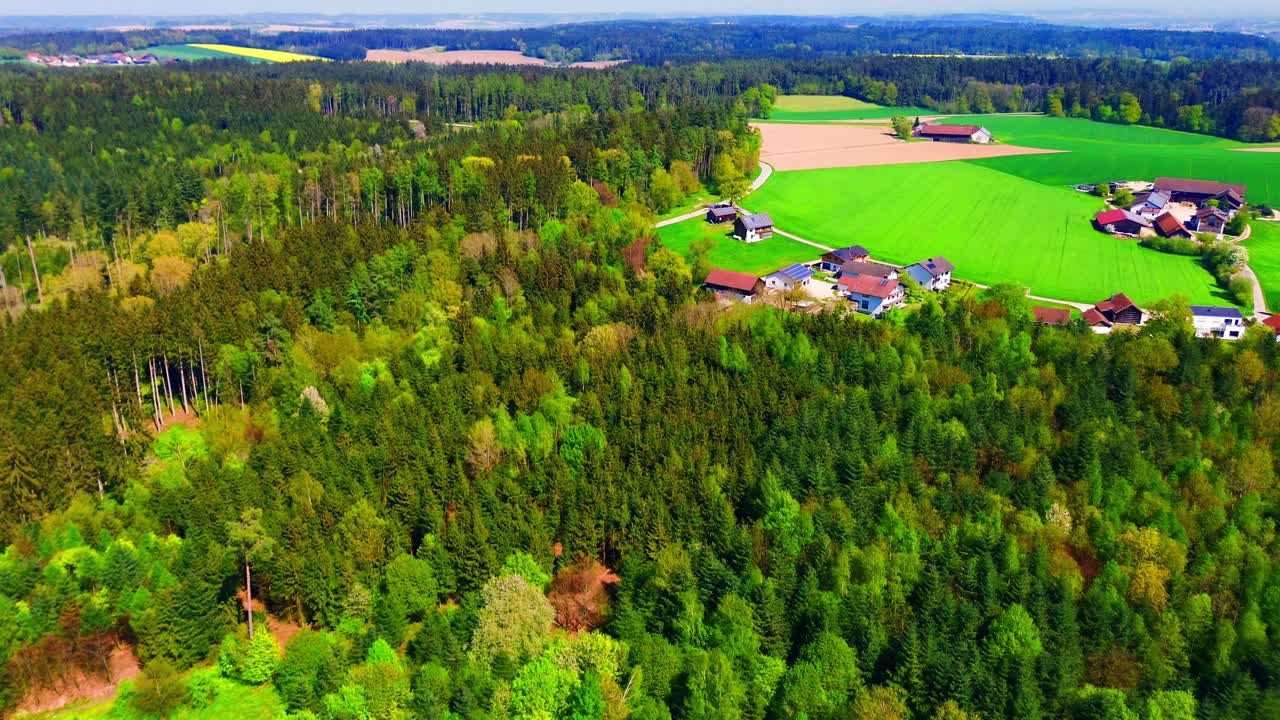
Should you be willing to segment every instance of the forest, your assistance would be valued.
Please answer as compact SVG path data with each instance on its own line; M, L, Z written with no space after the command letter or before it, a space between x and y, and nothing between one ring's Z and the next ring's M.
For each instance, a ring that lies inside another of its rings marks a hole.
M953 59L749 61L593 72L333 66L251 68L224 63L120 73L0 69L0 175L3 288L0 334L0 708L9 713L71 671L98 676L122 645L142 669L118 689L105 718L195 717L249 687L272 699L282 719L869 720L1259 720L1280 716L1280 559L1275 454L1280 425L1280 347L1262 327L1235 344L1194 338L1185 301L1171 297L1140 332L1096 336L1083 326L1037 327L1020 287L935 298L893 321L720 305L698 287L706 258L679 256L652 236L654 214L746 182L760 151L748 120L777 88L885 92L891 80L906 102L935 87L1022 86L1022 103L1133 93L1154 113L1161 82L1200 83L1172 66L1120 85L1127 61L1052 60L981 70ZM1270 65L1242 63L1219 70L1232 92L1204 96L1206 116L1229 118L1253 85L1276 87Z

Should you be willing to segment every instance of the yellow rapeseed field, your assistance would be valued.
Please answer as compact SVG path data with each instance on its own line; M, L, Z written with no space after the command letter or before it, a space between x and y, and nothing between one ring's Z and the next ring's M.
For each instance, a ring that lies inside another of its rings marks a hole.
M191 44L191 47L199 48L275 62L320 61L326 61L327 59L316 56L273 50L261 49L219 44Z

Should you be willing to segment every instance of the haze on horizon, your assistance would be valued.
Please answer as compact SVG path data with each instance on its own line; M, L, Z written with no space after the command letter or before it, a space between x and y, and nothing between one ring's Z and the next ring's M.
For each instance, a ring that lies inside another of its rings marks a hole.
M225 0L213 6L201 0L51 0L34 5L18 0L0 0L0 15L84 15L223 16L252 13L389 14L581 13L586 14L631 13L687 15L715 15L714 5L691 9L688 3L677 0L653 0L639 4L631 0L547 0L534 4L512 0L446 0L428 5L404 0L364 0L356 4L346 0L276 0L266 3L256 0ZM801 0L781 6L773 0L741 0L720 8L723 15L936 15L958 13L999 13L1037 16L1076 15L1094 10L1104 16L1133 10L1101 2L1070 3L1058 0L957 0L922 10L920 3L903 0L874 0L857 4L835 0ZM1161 5L1161 16L1183 18L1203 17L1207 23L1225 18L1221 9L1208 11L1202 3L1185 0L1169 0ZM1258 15L1275 17L1280 14L1273 0L1241 0L1230 7L1230 15L1235 18Z

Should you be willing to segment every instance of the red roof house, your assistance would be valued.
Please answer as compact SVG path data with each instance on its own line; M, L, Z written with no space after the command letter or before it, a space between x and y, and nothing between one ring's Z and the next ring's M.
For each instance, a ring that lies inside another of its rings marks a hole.
M1166 237L1185 237L1190 238L1191 234L1179 220L1170 213L1166 212L1155 218L1154 223L1155 227L1160 234Z
M1071 320L1070 310L1063 308L1053 308L1034 306L1032 310L1035 321L1040 324L1047 325L1064 326L1070 324Z
M1122 293L1118 293L1105 300L1098 303L1090 311L1086 311L1086 319L1088 319L1088 313L1096 311L1110 324L1131 324L1136 325L1141 324L1142 312L1134 302Z
M920 137L927 138L937 141L989 143L992 139L991 133L983 127L972 125L925 124L917 127L915 134Z
M1270 315L1262 321L1262 324L1280 334L1280 315Z
M713 269L708 275L703 285L718 295L749 302L752 298L763 290L763 283L757 276L720 269Z

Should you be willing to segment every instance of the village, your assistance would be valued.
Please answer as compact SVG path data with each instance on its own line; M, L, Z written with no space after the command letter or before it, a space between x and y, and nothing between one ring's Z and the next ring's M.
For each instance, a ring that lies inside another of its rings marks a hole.
M905 267L873 259L870 251L860 244L823 251L810 261L791 264L762 276L716 268L707 274L701 285L723 304L768 302L817 312L835 302L872 319L880 319L927 293L944 293L952 287L955 265L942 256L928 257ZM1127 238L1154 235L1194 237L1192 231L1221 236L1233 217L1244 207L1245 185L1161 177L1138 192L1126 206L1099 213L1095 219L1100 230ZM1038 325L1065 326L1078 322L1100 335L1122 328L1137 328L1152 317L1121 291L1089 307L1070 302L1066 307L1035 305L1031 310ZM743 243L758 243L775 236L774 220L767 212L749 213L731 202L707 207L704 220L711 225L732 224L732 238ZM1230 341L1242 338L1248 323L1239 309L1234 306L1189 305L1196 336ZM1264 318L1261 323L1280 334L1280 314ZM973 142L971 132L959 134L960 142ZM1072 305L1080 311L1078 319L1072 317Z
M143 53L133 57L123 52L95 55L43 55L35 52L26 54L26 61L33 64L49 67L57 67L68 68L97 65L112 66L144 66L182 62L176 58L166 58L162 59L150 53Z

